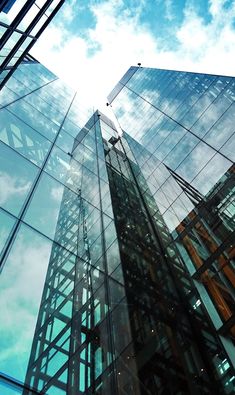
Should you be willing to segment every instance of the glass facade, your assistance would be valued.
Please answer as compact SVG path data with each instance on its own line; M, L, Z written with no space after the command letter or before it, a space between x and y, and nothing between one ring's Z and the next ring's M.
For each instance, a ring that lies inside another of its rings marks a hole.
M146 181L144 195L148 200L150 190L172 239L167 249L174 245L200 296L200 305L204 305L205 309L231 360L231 364L234 365L235 320L234 311L234 288L235 282L234 261L234 162L233 145L235 141L234 127L235 113L234 101L235 97L234 78L230 77L144 68L131 67L119 82L109 96L109 100L121 126L125 131L123 135L129 146L129 150L137 162Z
M41 34L48 25L63 4L65 0L0 0L0 91L21 62L26 63L38 63L29 53L30 50Z
M78 96L38 62L20 65L2 91L0 113L0 233L1 273L0 280L1 318L0 393L4 395L19 394L78 395L87 394L114 395L129 394L142 395L233 394L234 388L234 250L233 239L234 200L234 167L229 156L204 139L198 137L188 126L176 125L173 116L167 118L163 128L155 115L156 107L165 101L157 90L157 70L152 71L152 104L143 99L144 74L150 70L131 68L113 91L113 107L117 106L121 124L126 131L120 137L115 126L105 115L83 107ZM186 105L200 91L211 77L198 75L199 82L188 90L188 99L174 87L174 95ZM184 79L190 82L191 74L184 73L177 81L179 87L184 86ZM133 122L134 97L139 99L137 112L138 122ZM168 86L168 99L171 111L175 105ZM222 120L225 109L220 115L221 122L229 127L231 120ZM165 144L163 136L171 134L171 142ZM222 78L225 90L232 83ZM124 88L134 91L126 98ZM232 152L232 143L227 146L227 152ZM232 135L227 131L226 145ZM168 83L177 83L173 75ZM137 73L142 73L138 86ZM148 121L152 138L148 137ZM135 84L139 89L138 94L134 93ZM123 108L119 105L122 94ZM163 148L156 153L157 145ZM132 88L125 87L132 82Z

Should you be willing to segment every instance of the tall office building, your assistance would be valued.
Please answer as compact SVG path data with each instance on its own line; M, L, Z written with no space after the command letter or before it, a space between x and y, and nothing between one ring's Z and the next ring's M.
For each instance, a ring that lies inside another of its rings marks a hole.
M203 96L211 78L220 82L220 77L132 68L112 94L123 131L122 138L118 134L114 124L103 114L83 108L77 96L41 65L32 63L21 65L7 84L0 115L0 145L1 157L0 184L1 286L0 297L3 305L0 344L3 351L0 357L0 392L5 395L20 394L24 395L39 394L57 395L108 394L155 394L232 394L234 390L234 371L233 232L233 210L234 166L227 158L213 160L213 154L208 158L210 165L224 163L224 167L212 174L207 170L208 184L200 179L196 184L183 173L184 167L177 167L177 161L191 155L189 173L198 161L196 180L206 161L205 146L212 150L205 139L199 141L201 151L194 143L190 152L186 145L192 135L196 139L196 133L162 109L157 109L157 96L160 104L160 84L174 83L172 94L178 97L175 107L196 103L195 96ZM155 150L170 124L173 142L177 142L177 129L182 128L180 146L168 163ZM150 72L153 104L144 95ZM232 79L227 84L227 95L232 101ZM133 92L137 79L140 86L139 94ZM161 124L154 112L168 121ZM196 85L190 84L190 78L200 79ZM173 99L169 91L164 102Z
M234 314L234 287L235 283L234 264L234 162L235 135L234 124L235 114L234 99L235 79L230 77L135 67L131 67L110 94L109 101L123 129L128 132L127 138L134 154L166 225L200 296L198 303L204 306L216 331L227 350L234 365L234 357L235 319Z

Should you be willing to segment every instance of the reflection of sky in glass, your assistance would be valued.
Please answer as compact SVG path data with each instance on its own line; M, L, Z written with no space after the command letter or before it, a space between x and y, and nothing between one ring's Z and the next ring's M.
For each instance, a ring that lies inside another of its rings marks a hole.
M6 384L8 383L4 384L0 382L0 393L6 395L18 395L22 394L22 390L18 390L11 388Z
M51 121L47 116L43 114L30 104L25 102L24 100L20 100L8 106L7 109L21 119L30 126L36 130L50 140L54 140L55 134L58 129L58 125Z
M1 328L0 347L2 351L0 357L0 370L9 375L11 375L22 381L24 381L33 336L46 273L48 263L50 257L51 243L37 233L22 225L16 237L14 245L11 250L4 267L1 276L1 282L0 297L2 309L1 314Z
M0 161L0 205L14 214L18 214L21 208L33 182L36 176L38 169L29 162L0 142L0 148L1 152Z
M4 248L5 243L7 240L11 230L15 222L15 220L11 216L7 214L2 210L0 208L0 253L1 253L3 246Z
M38 133L26 124L12 114L8 111L4 109L0 111L0 139L5 143L36 164L40 166L44 160L45 156L49 149L51 143Z
M190 212L192 206L185 194L182 205L178 198L183 190L178 186L175 193L173 184L168 187L171 179L165 180L164 172L156 160L160 160L203 194L207 194L232 164L224 157L216 153L216 149L230 158L234 157L233 143L235 135L228 141L230 137L234 132L234 83L231 77L226 77L142 68L138 68L135 73L115 98L112 103L112 107L119 118L121 125L137 142L131 141L131 137L126 137L135 152L137 160L160 209L171 230ZM141 142L147 150L153 153L152 157L145 154L143 147L136 145ZM191 128L193 133L184 128ZM196 136L204 140L202 142Z
M43 174L31 201L30 205L28 209L24 218L24 221L28 223L49 237L53 239L54 236L58 218L63 195L64 189L63 185L59 183L46 174Z

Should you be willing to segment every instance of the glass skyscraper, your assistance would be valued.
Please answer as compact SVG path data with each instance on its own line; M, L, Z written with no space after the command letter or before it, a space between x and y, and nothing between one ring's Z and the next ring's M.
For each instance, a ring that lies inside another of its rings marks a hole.
M75 395L90 394L180 395L185 394L233 394L235 378L234 367L234 205L234 167L231 160L232 144L226 143L217 123L223 125L227 140L232 136L233 78L149 69L131 68L108 97L123 130L122 137L118 134L115 126L105 115L83 107L79 97L39 63L21 64L7 84L1 96L0 121L0 174L1 320L0 393L4 395L21 394ZM196 129L193 123L202 125Z

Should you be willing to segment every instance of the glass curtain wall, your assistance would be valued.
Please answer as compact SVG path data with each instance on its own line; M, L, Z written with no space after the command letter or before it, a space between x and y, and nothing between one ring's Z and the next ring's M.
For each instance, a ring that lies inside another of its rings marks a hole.
M233 148L235 141L234 127L235 113L234 101L235 79L231 77L144 68L131 67L116 86L109 96L109 100L122 127L126 132L124 137L142 172L164 221L173 238L167 245L176 245L186 268L200 296L196 304L204 306L228 356L220 364L225 364L226 368L222 375L226 376L227 370L235 366L234 355L235 331L234 288L234 184L234 157ZM226 388L234 387L235 373L224 381ZM143 195L148 196L147 188Z
M28 54L29 51L53 18L63 4L64 0L10 0L0 0L0 74L1 78L0 83L0 91L10 77L21 62L35 62L34 58Z
M20 66L5 88L1 96L0 123L0 144L1 156L0 187L1 220L0 224L1 244L1 355L0 359L1 373L1 393L31 393L28 388L32 386L37 391L47 391L52 394L67 393L66 389L73 379L73 363L70 357L76 350L80 358L79 373L75 375L78 385L75 389L83 394L87 385L91 385L84 370L84 362L91 359L85 369L90 370L89 364L96 353L96 376L100 377L104 370L112 363L111 342L104 329L102 341L106 348L104 361L98 344L93 352L89 339L95 337L89 332L91 304L96 307L92 320L97 324L109 310L105 288L101 286L106 278L105 273L103 235L106 228L109 235L109 246L114 241L115 235L112 223L112 213L107 202L105 213L101 216L101 200L97 172L99 162L96 153L99 139L94 132L83 140L83 145L76 139L92 112L82 108L74 93L39 63ZM75 315L82 329L75 337ZM70 381L66 381L66 375L70 375ZM103 322L103 329L109 324ZM94 266L90 267L92 261Z
M110 140L115 147L106 149L106 157L115 219L120 247L125 287L129 308L129 316L134 347L134 357L137 362L138 374L141 384L141 393L147 394L164 393L170 394L177 393L233 393L234 372L231 361L228 361L227 350L211 323L210 315L201 301L201 297L195 284L184 266L184 262L181 257L155 201L137 160L144 160L144 155L133 155L132 139L126 135L116 141ZM226 371L221 373L220 367L226 363ZM162 176L164 176L164 167L162 167Z
M234 336L232 288L234 284L232 235L234 213L233 196L234 168L229 160L222 173L216 171L216 185L209 186L207 193L190 182L178 168L162 161L148 146L147 141L141 142L126 133L120 138L113 123L101 113L83 107L78 96L38 62L21 65L0 92L0 234L1 280L0 284L1 320L0 392L6 395L18 394L29 395L42 393L50 395L115 394L232 394L234 383L233 359L235 354L232 350ZM131 68L125 77L126 81L142 69ZM119 109L120 121L124 117Z

